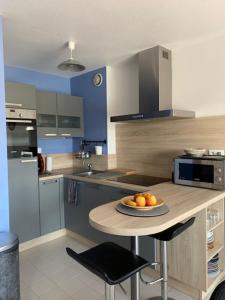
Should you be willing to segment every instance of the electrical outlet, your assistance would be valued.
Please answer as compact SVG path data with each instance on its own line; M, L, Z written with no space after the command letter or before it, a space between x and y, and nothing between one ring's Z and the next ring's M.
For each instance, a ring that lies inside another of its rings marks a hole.
M224 150L220 149L219 150L215 149L209 149L209 155L222 155L220 156L224 155Z

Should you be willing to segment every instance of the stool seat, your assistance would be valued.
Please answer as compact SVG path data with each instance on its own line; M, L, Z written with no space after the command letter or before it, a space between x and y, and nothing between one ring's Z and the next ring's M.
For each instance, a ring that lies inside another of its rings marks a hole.
M145 267L150 263L141 257L134 254L128 250L114 243L110 242L105 242L79 254L69 248L66 248L68 255L78 262L90 271L105 281L108 285L114 285L118 284L127 279Z
M149 236L155 239L162 241L169 241L171 240L183 232L187 229L194 223L195 219L194 217L190 219L187 222L183 223L178 223L171 227L167 229L166 230L156 234L150 235Z

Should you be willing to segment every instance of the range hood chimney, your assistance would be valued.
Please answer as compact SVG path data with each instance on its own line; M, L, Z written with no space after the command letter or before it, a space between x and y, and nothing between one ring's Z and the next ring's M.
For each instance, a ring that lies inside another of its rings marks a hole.
M125 122L137 120L149 120L163 118L175 119L182 118L195 118L195 112L191 111L173 109L172 104L172 68L171 51L161 46L157 46L143 51L138 54L139 74L139 112L135 114L112 116L111 118L111 122Z

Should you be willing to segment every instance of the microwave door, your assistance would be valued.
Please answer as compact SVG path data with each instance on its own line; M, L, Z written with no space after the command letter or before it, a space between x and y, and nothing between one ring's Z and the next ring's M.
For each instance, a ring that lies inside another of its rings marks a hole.
M203 164L199 164L195 163L195 164L184 163L180 163L179 166L179 179L181 180L185 180L195 182L211 183L212 185L214 182L214 167L213 165Z

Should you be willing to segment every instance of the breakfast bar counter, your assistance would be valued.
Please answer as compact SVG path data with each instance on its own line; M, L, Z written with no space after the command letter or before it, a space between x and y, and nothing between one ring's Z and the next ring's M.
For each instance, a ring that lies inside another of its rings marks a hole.
M120 200L116 201L98 207L92 210L89 215L89 222L96 229L109 234L131 237L131 248L135 254L139 252L138 243L138 236L145 236L163 231L180 222L182 222L194 216L195 222L192 227L169 243L168 248L168 262L169 268L170 284L183 291L196 299L207 299L210 293L224 277L224 209L224 202L225 192L177 185L170 182L154 185L149 190L149 192L162 199L169 208L169 212L164 215L156 217L134 217L125 215L120 213L115 209ZM217 253L220 259L219 268L219 274L214 277L209 276L208 271L208 263ZM207 218L208 213L211 209L218 212L220 217L217 223L209 225ZM207 235L209 231L214 231L215 240L213 249L207 249ZM139 287L133 288L133 294L132 299L138 299ZM151 276L157 277L157 270L151 270ZM137 285L138 278L136 278L136 282L132 281Z

